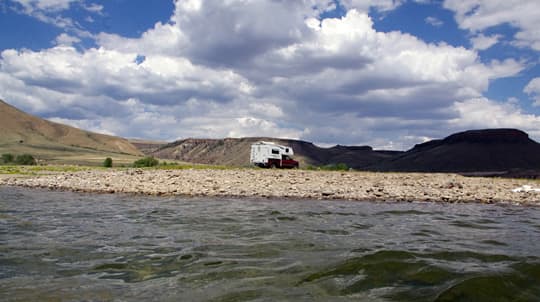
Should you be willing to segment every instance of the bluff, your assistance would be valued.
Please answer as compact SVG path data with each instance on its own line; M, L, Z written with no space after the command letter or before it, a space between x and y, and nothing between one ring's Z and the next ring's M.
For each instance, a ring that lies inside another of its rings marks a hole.
M336 146L329 148L322 148L317 146L310 142L298 140L282 139L263 137L250 137L246 138L202 139L190 138L176 141L162 146L156 150L146 153L162 159L171 159L197 163L239 166L245 166L249 165L250 152L251 144L261 141L270 141L275 143L292 147L295 154L295 159L299 161L301 166L314 165L318 166L332 164L344 163L353 168L357 169L361 169L393 157L401 152L381 151L377 151L368 146Z
M519 171L540 171L540 144L529 138L528 134L520 130L514 129L484 129L482 130L471 130L453 134L441 140L434 140L414 146L411 150L385 161L369 167L370 170L381 171L424 172L483 172L520 173Z

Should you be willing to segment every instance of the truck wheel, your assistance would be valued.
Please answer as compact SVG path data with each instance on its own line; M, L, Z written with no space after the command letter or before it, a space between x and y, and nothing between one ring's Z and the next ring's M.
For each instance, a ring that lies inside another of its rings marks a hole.
M270 166L271 169L276 169L277 167L275 163L272 163Z

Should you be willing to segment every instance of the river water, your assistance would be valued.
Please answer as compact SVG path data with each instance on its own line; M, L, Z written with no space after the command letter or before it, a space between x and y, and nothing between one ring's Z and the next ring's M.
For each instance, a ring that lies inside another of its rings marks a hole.
M381 203L337 201L162 197L86 194L0 187L0 300L7 301L540 301L540 208L528 207L467 204L406 203Z

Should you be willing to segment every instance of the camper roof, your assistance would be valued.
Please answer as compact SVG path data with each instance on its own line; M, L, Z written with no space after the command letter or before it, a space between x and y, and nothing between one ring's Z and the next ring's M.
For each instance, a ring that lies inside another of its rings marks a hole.
M273 142L260 141L260 142L255 143L252 145L263 145L270 146L284 150L287 154L292 155L294 154L291 147L287 146L280 145Z

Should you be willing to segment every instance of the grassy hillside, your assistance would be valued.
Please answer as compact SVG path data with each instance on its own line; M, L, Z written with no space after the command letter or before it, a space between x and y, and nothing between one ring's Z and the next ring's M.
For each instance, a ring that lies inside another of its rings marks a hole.
M30 153L42 160L62 163L66 161L72 163L80 161L91 163L102 161L104 157L114 157L119 159L130 160L142 155L138 149L125 139L108 135L90 132L57 123L51 122L26 113L0 100L0 153L12 153L17 154Z

